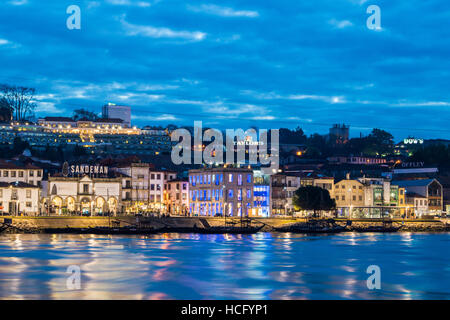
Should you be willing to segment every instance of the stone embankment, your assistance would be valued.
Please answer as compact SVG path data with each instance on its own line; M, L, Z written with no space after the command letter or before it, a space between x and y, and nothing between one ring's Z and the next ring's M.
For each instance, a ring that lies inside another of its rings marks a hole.
M154 218L127 216L120 216L116 217L13 217L0 217L0 224L4 221L10 223L10 225L5 232L10 233L36 233L49 232L53 229L76 228L111 227L141 226L150 227L166 231L181 232L188 232L197 228L207 228L211 226L225 226L225 221L230 222L234 220L215 217L172 217ZM450 231L450 224L437 220L393 220L393 226L402 226L399 232L446 232ZM252 224L257 225L264 224L263 232L270 232L277 228L288 225L301 222L305 222L305 219L283 218L254 218ZM352 220L351 227L356 228L361 228L383 224L375 219L359 219L357 220ZM337 219L336 222L340 225L346 225L348 220L342 219ZM234 219L235 223L239 223L239 219Z

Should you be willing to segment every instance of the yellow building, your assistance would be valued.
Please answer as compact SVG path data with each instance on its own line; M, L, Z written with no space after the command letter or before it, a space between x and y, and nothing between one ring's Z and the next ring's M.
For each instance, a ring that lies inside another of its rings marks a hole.
M346 178L336 183L334 187L334 197L336 201L336 207L342 211L343 213L347 214L351 211L356 207L362 207L365 205L364 196L364 185L357 180L351 180L348 174Z

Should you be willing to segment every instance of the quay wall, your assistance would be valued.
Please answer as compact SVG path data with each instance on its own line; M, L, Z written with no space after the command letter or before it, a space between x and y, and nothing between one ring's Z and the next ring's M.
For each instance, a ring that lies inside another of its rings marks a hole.
M131 216L103 217L44 217L4 216L0 218L0 223L7 219L12 219L12 226L16 227L18 231L36 229L34 230L68 228L107 227L111 225L122 226L134 225L140 222L146 221L146 226L152 226L156 228L166 227L185 228L199 228L211 226L222 226L226 224L224 218L216 217L175 217L153 218L144 218ZM402 225L401 231L408 232L437 232L449 230L446 226L447 221L433 220L393 220L395 225ZM266 224L262 231L271 231L275 228L295 223L304 222L304 218L254 218L253 221ZM372 225L381 225L380 220L374 219L352 219L352 226L359 227L366 227ZM347 219L336 219L337 224L344 225L347 223ZM234 221L239 223L239 219L235 218ZM226 221L231 221L228 217Z

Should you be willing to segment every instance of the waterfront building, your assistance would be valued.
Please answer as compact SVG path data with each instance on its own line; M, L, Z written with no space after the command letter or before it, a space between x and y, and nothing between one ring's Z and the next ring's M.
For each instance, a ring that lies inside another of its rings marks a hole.
M46 193L47 197L44 201L44 213L61 215L66 214L79 213L91 215L102 215L109 212L115 214L122 212L122 177L109 178L105 177L90 177L87 175L71 177L67 177L56 175L54 176L49 176L48 180Z
M286 185L286 174L274 174L270 176L271 186L271 194L272 214L274 215L287 214L288 206L287 194Z
M364 205L369 207L378 206L399 206L399 186L390 183L392 182L388 179L380 178L369 178L363 177L358 179L364 186Z
M253 170L254 176L253 178L254 182L253 195L254 193L253 215L263 217L269 217L272 215L271 188L271 180L270 175L265 174L260 170Z
M174 179L169 181L165 184L166 188L164 195L165 199L165 205L169 214L174 215L189 215L189 183L188 179Z
M405 215L408 217L413 217L420 218L427 214L428 212L428 201L426 197L422 195L412 192L410 192L406 194L406 198L407 204L405 210Z
M168 182L176 178L176 173L171 171L161 170L156 170L153 165L146 163L126 163L114 168L113 170L130 177L124 180L125 189L124 206L127 211L136 213L141 212L165 212L168 207L164 197L167 189Z
M419 179L415 180L402 180L392 181L392 184L395 184L405 189L406 197L409 198L409 203L413 202L414 204L419 203L426 200L427 210L427 215L441 215L443 210L443 188L441 184L435 179ZM417 206L417 217L424 210L420 210ZM422 209L424 208L425 204L421 203L423 204L419 207ZM421 200L416 195L423 197ZM413 196L409 196L410 194L414 194Z
M40 186L43 176L43 169L33 165L29 164L23 164L17 161L8 161L0 160L0 182L8 183L21 182L37 186Z
M130 127L131 125L131 108L128 106L118 105L110 103L106 104L108 105L103 106L102 110L102 114L103 118L108 119L121 119L123 122L125 127Z
M36 185L20 181L12 182L8 182L0 181L0 211L2 214L15 215L22 215L33 216L38 215L39 211L40 188Z
M122 184L122 188L123 188L126 196L121 199L125 200L123 204L127 211L136 212L148 211L149 193L149 175L150 165L146 163L131 163L129 164L120 166L114 169L116 171L130 178L125 178Z
M337 208L339 213L344 215L348 215L353 212L354 207L362 207L365 205L364 192L364 186L361 182L357 180L351 179L349 174L347 174L346 179L340 180L335 184L334 193Z
M189 192L190 206L189 210L192 215L205 216L227 215L228 216L251 216L257 214L252 210L254 201L253 196L254 185L253 180L253 171L249 169L220 167L222 168L208 168L189 170Z
M281 173L271 175L271 187L272 195L271 193L272 213L275 214L292 214L294 211L293 201L293 197L295 192L300 186L300 179L298 176L288 175Z

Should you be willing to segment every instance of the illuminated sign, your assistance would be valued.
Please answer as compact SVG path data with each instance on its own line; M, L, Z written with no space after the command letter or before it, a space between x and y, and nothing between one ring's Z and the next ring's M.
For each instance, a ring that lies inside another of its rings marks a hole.
M424 167L424 162L405 162L400 165L404 168L420 168Z
M110 169L106 166L96 165L69 165L66 161L63 165L62 172L64 176L68 176L69 174L73 175L86 174L100 174L104 175L108 174L108 169Z
M404 139L404 144L423 144L425 140L421 139L407 138L409 139Z

